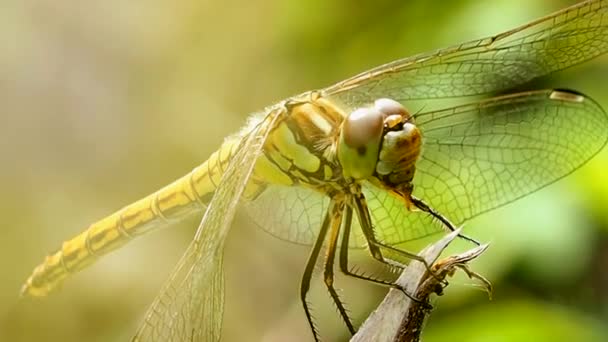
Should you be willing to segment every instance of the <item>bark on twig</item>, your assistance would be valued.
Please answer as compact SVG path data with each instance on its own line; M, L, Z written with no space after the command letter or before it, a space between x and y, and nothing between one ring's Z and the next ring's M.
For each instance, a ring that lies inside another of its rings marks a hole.
M363 324L357 333L352 337L351 342L375 341L383 342L396 341L419 341L420 336L424 322L432 310L428 300L433 293L440 294L447 283L443 281L448 275L452 276L457 269L461 269L466 272L469 277L478 279L482 282L488 292L491 293L491 285L485 278L469 269L467 263L480 255L487 249L488 245L482 245L460 254L451 256L441 260L437 261L441 253L457 236L460 229L447 235L440 240L424 249L420 254L432 268L436 276L430 276L421 262L412 262L403 272L397 281L409 294L413 294L422 302L414 302L397 289L391 289L382 302Z

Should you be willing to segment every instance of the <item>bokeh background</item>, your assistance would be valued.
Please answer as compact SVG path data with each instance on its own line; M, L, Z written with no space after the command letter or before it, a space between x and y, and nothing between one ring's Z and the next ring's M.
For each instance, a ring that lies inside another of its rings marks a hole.
M318 0L296 1L65 1L8 1L4 1L0 13L0 104L0 214L0 341L121 341L130 339L145 311L193 235L196 218L140 238L70 279L60 290L41 300L19 299L19 287L43 257L92 222L153 191L190 170L217 148L225 136L237 130L250 112L301 91L326 86L368 68L394 59L503 31L571 4L575 1L538 0L448 1L334 1ZM458 277L435 304L436 308L424 332L425 341L608 341L608 150L565 180L467 224L468 234L492 243L491 249L472 266L496 285L493 301L470 280ZM311 336L298 298L298 285L309 248L285 244L250 226L246 217L238 216L227 245L227 302L223 335L225 341L311 341ZM608 109L608 59L604 57L541 80L536 85L573 88L592 96ZM338 282L358 324L382 297L384 289L338 277ZM346 341L349 335L316 280L315 314L326 341Z

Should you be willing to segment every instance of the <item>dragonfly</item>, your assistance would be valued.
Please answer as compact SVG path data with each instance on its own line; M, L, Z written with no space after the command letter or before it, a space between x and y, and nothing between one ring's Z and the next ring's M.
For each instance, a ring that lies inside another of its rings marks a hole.
M397 60L364 72L333 85L288 98L251 115L243 129L226 139L218 150L184 177L96 222L46 257L22 286L23 295L45 296L72 274L150 230L170 224L190 214L205 212L194 238L146 314L133 340L142 341L218 341L221 336L224 296L223 250L236 210L245 209L258 227L284 241L312 246L300 285L300 298L315 341L320 339L307 297L317 260L322 258L322 279L350 333L357 331L334 285L336 256L341 273L392 287L392 282L366 277L349 267L349 250L365 247L373 259L389 264L392 254L416 260L417 256L400 245L452 229L472 218L530 194L570 174L596 155L608 142L608 115L596 101L579 92L560 89L532 90L508 93L510 89L542 76L585 62L608 52L608 0L585 1L500 34ZM419 103L439 103L439 109L424 105L414 112L407 108ZM458 104L441 106L444 100L463 99Z

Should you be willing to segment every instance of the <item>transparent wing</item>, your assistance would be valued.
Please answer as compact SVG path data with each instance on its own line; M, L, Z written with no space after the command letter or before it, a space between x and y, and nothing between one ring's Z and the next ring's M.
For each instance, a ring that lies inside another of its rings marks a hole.
M268 185L264 192L253 201L249 201L245 203L246 210L257 226L274 236L284 241L298 244L309 245L313 244L316 239L329 203L329 197L311 189L300 187L291 187L276 185ZM435 226L428 216L418 213L409 212L405 209L403 201L394 198L385 191L367 182L364 186L364 191L376 230L377 236L382 239L398 237L407 241L420 239L431 234L430 227ZM360 228L359 222L355 219L352 223L349 245L352 248L364 248L367 243ZM406 222L408 226L404 229Z
M280 107L269 111L263 122L258 124L243 138L238 153L234 156L224 174L216 192L211 201L192 242L169 279L147 312L143 323L133 339L137 341L216 341L220 340L224 300L223 257L223 246L239 200L252 171L253 166L270 129L280 112Z
M303 244L311 244L315 241L329 203L329 198L325 195L304 187L291 187L268 184L264 191L254 201L246 202L245 207L249 215L259 227L281 240Z
M551 90L542 90L498 97L475 103L421 114L416 117L416 123L421 128L424 141L422 154L417 166L414 181L414 195L424 200L454 223L459 224L480 214L511 202L558 180L576 170L601 150L608 142L608 115L595 101L583 95L567 91ZM383 230L383 239L393 245L407 241L418 235L423 236L437 232L438 225L426 227L410 220L417 220L402 209L406 213L390 216L386 226L404 227L400 229ZM402 204L391 199L383 206L382 211L397 212Z
M543 90L498 97L470 104L419 114L415 119L424 139L421 157L417 164L414 182L414 195L424 200L454 223L459 224L484 212L506 204L550 184L576 170L604 147L608 139L608 116L597 103L583 95L567 91ZM308 189L273 187L252 204L251 214L262 228L281 239L302 244L311 244L317 234L327 202L322 195ZM364 189L377 237L386 243L398 244L423 238L442 230L442 226L430 221L430 217L419 212L408 212L403 201L370 184L365 184ZM364 240L359 234L351 240L349 246L364 246ZM360 232L355 226L354 232Z
M605 128L605 121L599 120L603 111L589 99L577 104L548 99L544 93L524 94L419 115L418 124L427 136L422 157L417 166L414 194L430 202L453 221L459 222L520 197L562 177L573 170L597 150L582 151L548 136L534 137L542 132L566 139L566 132L582 132L572 142L590 146L603 142L600 131L594 131L595 135L583 135L594 129L586 120L597 120ZM360 74L325 89L322 93L352 108L370 103L377 98L390 97L408 104L407 100L434 99L483 94L499 91L549 73L569 67L608 52L608 0L594 0L583 2L502 34L395 61ZM305 244L312 243L318 231L327 200L320 194L308 189L271 186L250 206L250 214L264 230L284 240ZM404 212L402 202L389 196L383 191L367 183L364 189L379 237L387 242L395 243L419 239L440 229L421 215ZM501 129L499 119L516 120L525 113L531 121L511 122L508 129L518 129L527 136L511 136L499 143L500 135L473 136L460 131L466 125L473 129L476 119L487 128ZM540 165L515 162L529 155L534 150L540 161L554 158L561 153L560 165ZM468 146L449 145L452 140L466 137ZM556 114L569 111L580 115L580 120ZM364 243L360 236L352 235L356 239L349 244L360 246ZM491 159L513 155L513 161L496 161ZM452 185L456 188L447 192L441 190ZM534 179L526 181L527 174L534 174ZM474 167L491 167L490 171L478 169ZM523 186L516 182L529 182ZM450 152L455 160L450 162Z
M469 96L497 92L517 85L546 74L567 68L608 52L608 0L595 0L583 2L507 32L490 37L391 62L362 73L325 89L324 94L332 97L353 108L369 103L378 98L388 97L397 100L431 99L445 97Z

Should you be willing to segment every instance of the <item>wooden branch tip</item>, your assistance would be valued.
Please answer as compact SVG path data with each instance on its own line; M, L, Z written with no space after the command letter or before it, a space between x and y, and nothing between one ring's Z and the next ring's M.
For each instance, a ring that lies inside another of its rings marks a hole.
M411 342L419 341L424 323L431 312L430 298L432 294L442 294L447 285L446 277L451 276L458 270L462 270L472 279L479 280L491 299L492 285L486 278L470 269L468 263L481 255L488 248L488 244L481 245L461 253L449 256L440 260L438 258L448 245L459 236L461 230L459 229L446 235L438 241L426 247L419 255L430 265L434 275L430 274L422 262L412 261L395 283L417 300L412 300L398 289L391 289L379 306L373 311L353 337L350 342L376 341L381 342Z

